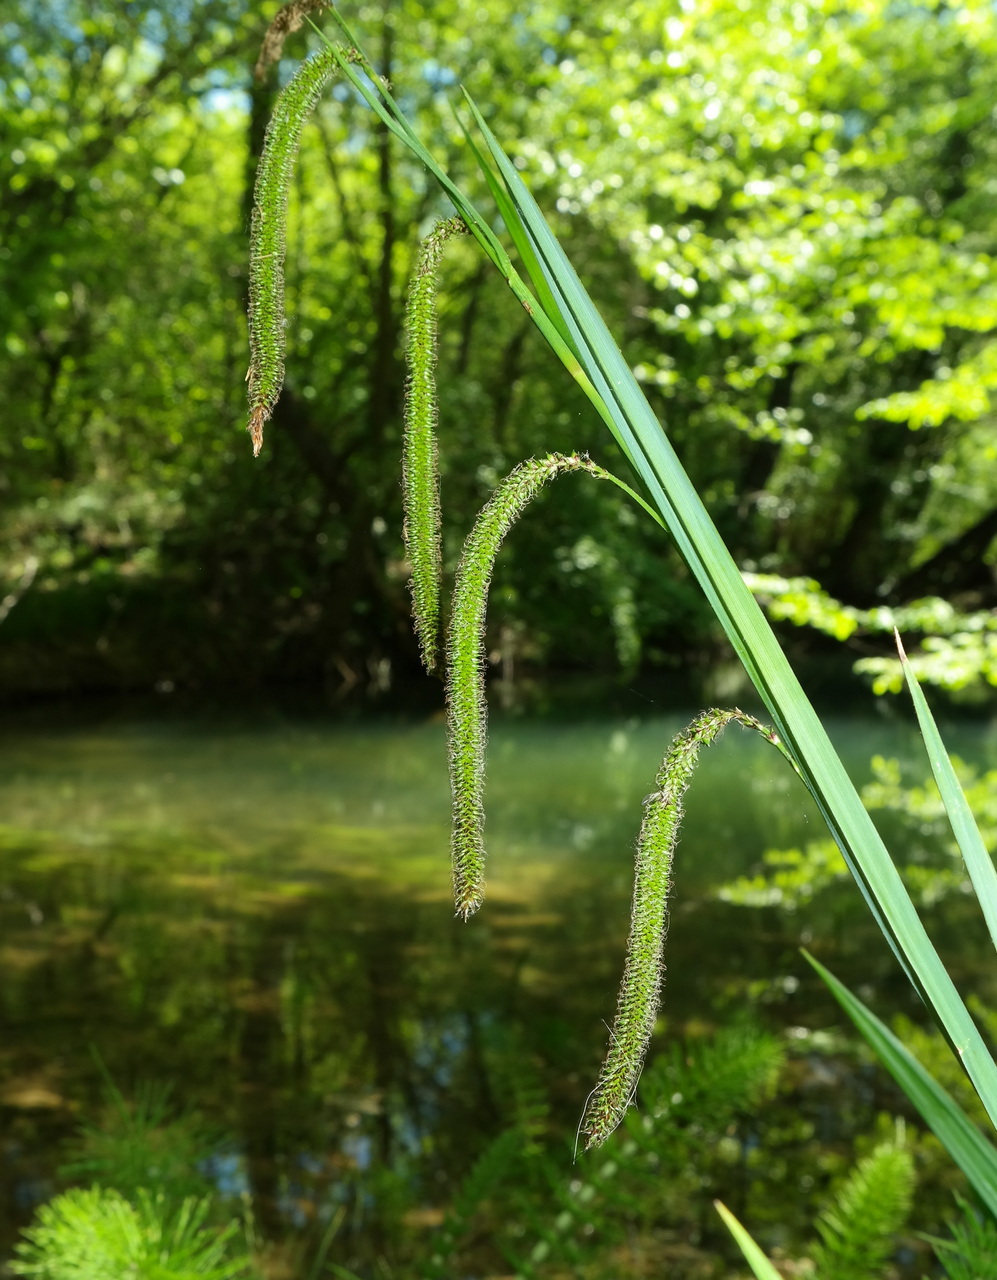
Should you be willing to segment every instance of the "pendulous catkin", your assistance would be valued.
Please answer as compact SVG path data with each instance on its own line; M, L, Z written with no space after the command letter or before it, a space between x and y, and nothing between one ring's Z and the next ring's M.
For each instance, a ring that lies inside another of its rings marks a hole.
M404 411L402 475L404 512L403 532L412 575L410 583L414 622L424 666L431 673L437 665L442 565L441 550L441 520L437 434L438 405L435 376L437 355L436 275L446 242L455 235L468 233L464 220L456 217L439 222L423 243L410 285L406 313L406 352L407 374Z
M288 197L303 126L337 66L335 52L326 48L303 63L278 97L267 129L256 177L251 225L249 283L249 316L250 363L247 376L250 413L248 427L255 457L262 447L264 423L270 418L284 381L285 324L284 273Z

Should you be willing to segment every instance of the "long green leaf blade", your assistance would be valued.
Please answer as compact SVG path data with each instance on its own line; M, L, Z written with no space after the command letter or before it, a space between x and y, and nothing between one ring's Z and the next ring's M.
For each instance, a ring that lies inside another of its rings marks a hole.
M751 1236L731 1211L720 1200L714 1200L714 1206L737 1243L757 1280L782 1280L780 1274Z
M902 645L899 634L895 633L897 647L907 684L915 709L933 775L938 786L947 815L986 921L992 941L997 948L997 873L944 745L932 714Z
M997 1215L997 1152L947 1093L882 1022L846 987L804 949L804 956L828 986L838 1002L932 1130L993 1214Z
M991 1119L997 1124L997 1068L929 938L883 843L818 718L626 362L523 181L470 99L469 104L556 294L564 300L565 315L587 372L612 414L615 434L653 497L681 551L699 581L792 754L873 913L913 984L934 1008L951 1043L957 1046Z
M537 260L531 243L517 215L507 188L488 162L459 114L455 112L458 123L482 173L526 271L541 306L568 346L572 346L570 334L557 307L549 286Z
M343 55L344 73L391 129L437 178L556 353L585 391L623 447L661 513L766 705L880 926L912 982L934 1008L949 1040L958 1050L990 1116L997 1124L997 1068L928 937L881 840L811 705L626 362L522 180L470 99L469 103L493 159L502 176L577 351L577 356L519 277L494 233L423 145L388 92L379 85L386 107Z

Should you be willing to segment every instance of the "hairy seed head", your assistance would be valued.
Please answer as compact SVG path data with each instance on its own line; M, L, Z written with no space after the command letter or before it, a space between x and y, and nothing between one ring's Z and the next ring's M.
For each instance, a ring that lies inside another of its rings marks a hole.
M624 970L608 1052L597 1083L587 1102L580 1127L589 1147L600 1146L619 1125L633 1099L657 1016L664 975L664 946L667 930L667 908L673 857L683 814L683 798L692 778L701 748L711 744L731 721L756 731L782 749L773 730L737 709L729 710L714 709L702 713L673 739L655 779L654 790L645 798L643 818L637 842L631 923Z
M284 271L288 195L303 126L337 65L334 52L327 48L302 64L277 99L267 130L257 171L251 225L249 285L249 317L250 363L247 375L250 412L248 428L252 437L254 456L261 451L264 425L271 415L283 385L285 340Z
M484 894L484 815L483 804L487 726L484 641L487 597L496 556L508 531L543 486L562 472L583 470L601 479L608 474L584 456L553 454L541 459L532 459L520 464L502 481L480 513L465 543L454 585L447 654L447 725L453 813L451 850L456 913L466 920L480 905Z
M407 375L404 414L402 472L404 512L403 532L412 574L410 585L414 621L424 667L431 673L436 667L438 642L442 564L441 549L441 521L437 434L438 405L436 387L437 329L436 309L437 271L445 245L452 236L468 233L463 219L456 217L439 222L424 242L410 283L406 315L406 349Z

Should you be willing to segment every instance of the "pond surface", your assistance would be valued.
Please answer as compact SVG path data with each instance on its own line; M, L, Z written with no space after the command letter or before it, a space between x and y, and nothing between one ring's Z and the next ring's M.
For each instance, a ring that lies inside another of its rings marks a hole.
M455 920L449 898L448 797L441 718L363 720L276 712L176 713L114 705L7 714L0 740L0 1013L1 1227L5 1249L36 1203L54 1193L58 1163L79 1120L97 1111L101 1079L93 1050L126 1094L144 1080L173 1081L176 1099L201 1109L228 1137L215 1177L221 1191L251 1196L258 1232L275 1239L349 1202L354 1233L391 1233L377 1207L390 1196L406 1198L408 1231L432 1225L455 1182L531 1091L544 1097L550 1141L569 1152L580 1111L598 1070L621 973L639 809L669 739L697 709L573 721L493 716L488 769L488 899L468 925ZM842 1021L798 952L802 941L882 1012L919 1016L917 1003L851 884L794 912L737 907L716 897L721 884L759 868L765 850L798 847L825 834L811 801L777 754L756 736L731 728L705 756L692 788L676 863L661 1040L704 1033L748 1006L770 1027L810 1030L840 1026ZM829 728L856 780L867 780L872 754L918 759L917 734L904 722L873 717L830 722ZM936 907L930 925L947 963L972 978L986 943L964 896L956 894ZM828 1142L884 1105L866 1086L860 1098L828 1093L822 1103ZM993 766L997 736L977 723L949 731L950 744L966 759ZM976 986L994 1004L991 977Z

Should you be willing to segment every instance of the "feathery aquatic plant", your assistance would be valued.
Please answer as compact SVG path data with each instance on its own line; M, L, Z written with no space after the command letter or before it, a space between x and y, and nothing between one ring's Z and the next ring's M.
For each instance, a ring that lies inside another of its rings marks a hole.
M585 456L554 454L520 463L499 485L481 512L467 538L454 582L447 654L447 728L453 810L452 859L456 913L466 920L482 904L484 885L484 761L487 726L484 665L484 633L488 590L497 553L509 529L544 485L562 472L583 470L601 479L613 478Z
M903 1121L897 1119L897 1139L879 1144L871 1154L860 1160L832 1202L824 1208L816 1224L822 1240L810 1250L815 1272L823 1280L864 1280L868 1277L881 1275L896 1249L898 1233L902 1231L909 1215L915 1186L914 1154L904 1145Z
M303 125L337 66L335 51L326 48L303 63L277 99L267 130L256 178L251 226L249 285L249 332L251 359L247 375L250 416L248 425L256 457L262 446L264 423L269 419L283 386L285 341L284 272L288 196Z
M657 1016L664 973L664 946L667 930L667 907L673 856L684 811L683 798L691 782L701 748L712 744L727 725L733 722L761 733L767 740L784 750L774 730L739 710L710 709L700 714L673 739L655 779L655 790L645 798L642 824L637 841L631 925L624 970L608 1052L596 1086L587 1102L580 1126L589 1147L601 1145L620 1123L633 1098Z
M441 522L437 436L438 405L435 374L437 352L436 275L446 242L454 235L467 234L467 226L459 216L440 221L424 241L410 285L406 313L406 360L408 368L405 397L402 472L404 515L403 533L412 573L410 584L414 622L423 663L429 673L436 668L439 625L441 570Z
M231 1257L233 1243L240 1233L240 1223L234 1218L219 1232L207 1225L211 1209L211 1199L190 1197L172 1210L162 1196L141 1187L130 1200L112 1187L70 1188L42 1206L16 1249L16 1257L11 1265L15 1274L53 1280L114 1280L126 1276L155 1276L162 1280L233 1280L253 1274L250 1259L243 1251Z

